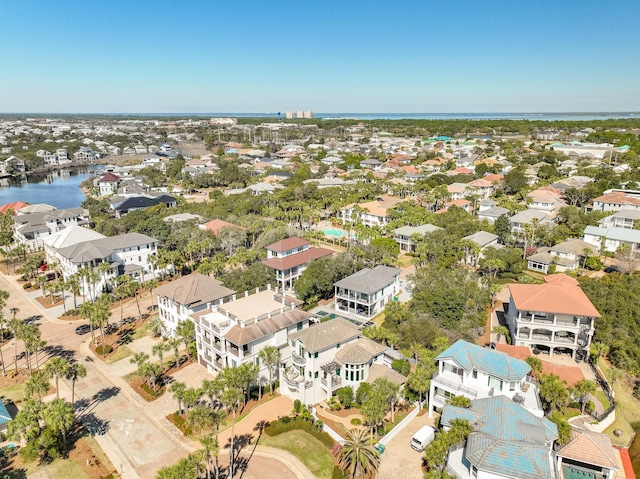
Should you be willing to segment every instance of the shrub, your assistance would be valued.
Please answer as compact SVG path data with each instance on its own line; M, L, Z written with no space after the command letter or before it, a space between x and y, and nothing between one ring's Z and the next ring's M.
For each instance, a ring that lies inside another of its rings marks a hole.
M600 270L602 266L602 262L600 258L595 256L591 256L593 257L588 257L585 262L585 267L590 270L596 271L600 271Z
M392 369L393 369L401 374L405 376L408 376L410 372L410 365L408 361L406 360L394 360L392 363Z
M301 401L297 399L294 401L294 405L293 409L294 413L299 414L301 410Z
M275 421L271 422L264 430L265 433L270 436L276 436L280 434L294 430L303 430L322 442L326 447L330 449L334 446L335 442L328 433L321 431L314 425L310 421L306 421L301 418L292 418L284 416Z
M362 424L362 421L358 418L355 418L351 419L350 423L355 426L358 426Z
M336 394L342 406L346 409L351 408L353 402L354 392L351 386L345 386L337 390Z
M368 382L364 382L360 384L356 393L356 403L359 404L363 404L370 395L371 393L371 386Z
M24 284L23 285L23 289L26 290L31 288L32 286L32 284L28 282Z
M169 416L169 420L186 436L191 436L193 432L189 427L187 427L185 419L177 412Z
M114 350L113 349L110 345L100 345L95 348L95 350L96 354L101 355L105 354L105 355L110 353Z

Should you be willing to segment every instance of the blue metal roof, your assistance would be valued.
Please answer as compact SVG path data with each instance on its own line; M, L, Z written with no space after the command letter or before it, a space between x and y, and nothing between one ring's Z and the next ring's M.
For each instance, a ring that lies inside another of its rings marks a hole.
M482 347L462 340L459 340L438 356L435 360L441 360L450 359L454 361L467 372L475 369L505 381L519 381L525 378L532 368L524 361L513 358L506 354L492 349Z
M445 404L441 419L442 426L449 426L454 419L465 419L470 422L473 431L468 438L464 454L468 461L479 469L510 477L525 479L551 479L555 477L550 458L551 442L558 437L557 426L545 418L538 418L506 397L501 395L472 401L470 410Z
M2 401L0 401L0 425L6 424L7 423L12 420L12 418L6 407Z

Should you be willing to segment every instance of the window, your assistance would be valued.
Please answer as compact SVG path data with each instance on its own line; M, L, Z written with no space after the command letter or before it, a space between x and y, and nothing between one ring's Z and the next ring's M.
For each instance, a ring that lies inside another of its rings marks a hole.
M472 373L472 376L475 380L476 378L477 380L478 374L477 370L474 369Z
M340 344L339 342L336 346L336 349L339 349L341 345Z
M314 358L318 358L319 354L320 353L316 352L314 354Z
M516 387L516 382L512 382L514 381L510 382L509 389L511 391L515 391Z
M258 366L260 365L259 357L256 357L255 360L255 365Z
M316 371L314 374L314 379L317 379L319 375L320 374Z
M298 331L302 330L303 326L303 324L304 323L301 322L297 323L297 331Z

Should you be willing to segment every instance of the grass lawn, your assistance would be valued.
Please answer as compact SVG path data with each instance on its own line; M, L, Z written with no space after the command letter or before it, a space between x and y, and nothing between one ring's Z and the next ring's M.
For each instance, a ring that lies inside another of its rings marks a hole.
M25 464L21 462L16 469L2 472L7 479L22 479L36 474L42 471L47 479L90 479L90 477L81 465L76 461L69 459L58 459L45 466L39 466L37 461L33 461Z
M608 428L604 432L610 436L613 444L628 447L634 432L632 424L640 424L640 402L633 395L633 391L624 380L619 380L614 384L615 397L617 405L615 422ZM609 371L611 367L603 358L600 358L598 365L608 379L609 377ZM616 437L612 432L616 429L620 429L623 433L620 437Z
M105 363L112 364L123 359L133 355L133 351L126 346L122 345L124 346L119 346L116 352L105 360Z
M610 406L611 405L609 401L609 400L602 390L600 389L599 389L595 391L593 395L598 399L606 411Z
M18 403L24 400L25 394L25 383L21 383L23 384L19 384L5 388L0 390L0 395L5 398L5 402L12 401L15 403Z
M329 450L319 441L306 432L298 430L294 430L279 435L275 437L270 437L263 435L259 441L260 445L273 447L285 450L291 453L306 465L316 478L323 479L327 479L331 478L334 464L333 458Z

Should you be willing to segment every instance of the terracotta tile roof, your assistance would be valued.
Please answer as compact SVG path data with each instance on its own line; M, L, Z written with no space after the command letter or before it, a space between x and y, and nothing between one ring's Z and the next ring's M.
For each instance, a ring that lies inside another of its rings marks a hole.
M572 387L585 377L580 368L575 366L568 366L556 365L542 360L543 374L548 375L556 375L570 387ZM496 348L497 350L505 353L514 358L524 360L532 354L529 348L530 347L510 345L502 343L497 343Z
M308 248L310 249L281 258L274 257L262 261L262 263L270 267L279 271L285 271L291 268L305 264L316 259L332 255L334 251L322 248Z
M492 182L485 179L477 179L468 183L469 186L483 188L488 188L493 186Z
M606 194L597 198L592 199L594 202L597 201L605 203L621 204L634 205L640 205L640 198L629 196L624 193L620 192L613 192L615 193Z
M20 201L16 201L0 206L0 214L4 214L7 210L11 209L14 213L22 208L29 205L29 203L27 203Z
M297 237L290 237L269 245L265 249L276 252L282 252L286 251L309 244L309 242L301 238Z
M98 182L115 182L120 180L120 177L116 175L109 173L104 173L98 180Z
M244 227L227 222L219 219L214 220L210 221L201 225L204 230L209 231L215 234L218 234L222 228L229 227L235 228L243 230L247 230Z
M618 452L624 469L624 477L627 479L634 479L636 478L632 463L628 449L614 446Z
M482 179L493 182L499 182L503 180L504 179L504 175L502 174L491 174L486 176Z
M509 284L510 293L516 307L520 311L531 311L573 315L577 316L600 317L599 313L579 286L576 280L563 274L545 276L546 283L541 285L523 284Z
M559 456L596 466L604 467L609 469L618 470L618 463L616 459L616 452L612 445L610 438L606 435L584 430L573 429L570 442L555 453Z

